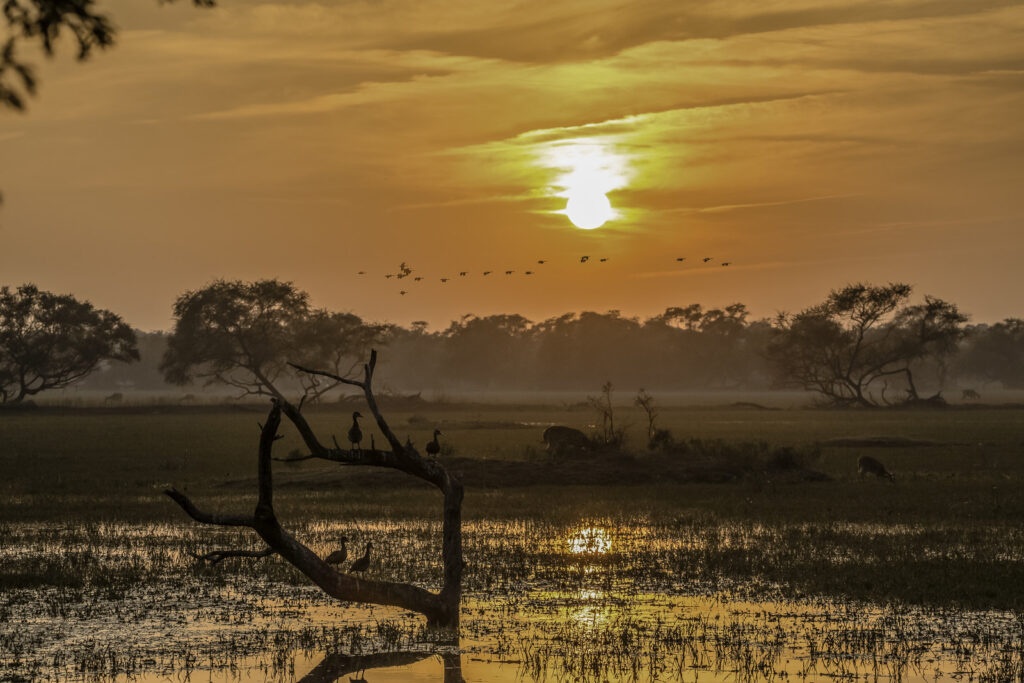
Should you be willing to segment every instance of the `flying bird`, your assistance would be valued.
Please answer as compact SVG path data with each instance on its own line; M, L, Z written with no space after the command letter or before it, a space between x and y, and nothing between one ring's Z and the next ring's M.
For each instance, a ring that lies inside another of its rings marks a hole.
M675 260L678 262L682 262L686 260L686 257L677 257Z
M537 263L542 265L545 264L546 261L542 259L540 260L538 260Z
M590 257L585 255L580 257L580 263L586 263L589 259Z
M353 424L348 431L348 438L351 445L357 450L361 450L360 445L363 435L357 420L363 416L357 411L352 413Z
M393 277L393 274L387 274L384 276L388 279L389 279Z
M702 259L704 263L710 262L709 261L714 257L705 257Z
M440 281L443 283L447 283L449 280L449 278L445 277L444 278L440 278Z
M484 271L483 274L485 276L490 275L492 271L487 270L489 271Z
M440 453L440 445L437 437L443 433L435 428L432 440L427 443L425 449L429 455L436 456Z
M416 276L415 278L414 276L414 281L418 282L422 280L424 278L421 276Z
M407 291L405 290L400 290L399 294L404 296L405 295L407 294Z
M524 275L532 275L533 273L533 271L525 271Z
M506 275L510 275L514 273L516 271L512 270L506 270L505 273Z
M722 261L721 266L723 266L723 267L731 265L731 262L723 262Z
M467 271L460 271L459 274L459 276L464 277L467 275Z
M334 551L327 556L324 561L328 564L336 565L344 563L348 556L346 544L348 540L346 536L341 536L341 549Z
M370 555L372 547L372 542L367 542L364 555L354 561L350 567L350 572L365 572L369 568L370 560Z
M607 262L608 260L607 256L599 259L600 262Z
M356 274L359 275L364 275L366 274L365 271L360 271Z

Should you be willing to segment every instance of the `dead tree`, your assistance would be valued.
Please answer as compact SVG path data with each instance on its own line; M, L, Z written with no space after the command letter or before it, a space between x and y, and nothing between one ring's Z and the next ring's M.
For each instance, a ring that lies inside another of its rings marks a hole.
M321 444L301 412L301 404L296 406L280 398L275 398L265 423L261 428L258 456L258 502L252 515L218 515L201 511L186 496L174 489L164 491L192 518L204 524L249 527L256 531L269 548L294 566L328 594L340 600L395 606L424 614L431 626L458 629L463 563L461 527L462 482L437 462L421 457L410 443L403 444L393 433L380 411L373 393L372 382L377 353L373 350L362 381L347 379L322 371L293 366L302 372L325 376L340 382L361 388L369 408L391 449L341 449L335 440L332 449ZM385 467L399 470L428 482L443 493L443 533L442 550L444 569L443 587L438 594L410 584L359 579L337 570L296 539L281 526L273 509L272 449L283 414L294 424L310 452L309 458L318 458L348 465Z

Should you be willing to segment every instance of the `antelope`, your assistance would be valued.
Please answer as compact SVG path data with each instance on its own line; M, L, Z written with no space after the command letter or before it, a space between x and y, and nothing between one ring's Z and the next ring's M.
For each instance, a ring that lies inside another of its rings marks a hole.
M894 475L888 471L880 461L870 456L861 456L858 460L858 473L862 476L869 474L873 474L880 478L887 478L891 481L895 481Z
M543 433L543 440L548 451L557 454L570 450L587 450L590 446L590 441L583 432L574 428L556 425L547 428Z

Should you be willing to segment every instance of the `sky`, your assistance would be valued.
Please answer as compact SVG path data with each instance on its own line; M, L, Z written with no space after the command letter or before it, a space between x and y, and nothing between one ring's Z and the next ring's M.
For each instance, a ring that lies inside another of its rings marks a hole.
M214 10L139 0L99 2L120 29L116 46L80 64L66 42L51 61L27 51L42 83L24 114L0 110L0 286L27 283L87 299L144 330L169 329L174 298L217 279L284 278L310 293L313 304L383 322L429 321L436 329L465 314L519 313L536 320L581 309L648 317L670 306L746 304L757 318L811 306L845 283L902 281L960 305L978 323L1024 314L1024 4L1017 0L531 0L369 0L315 3L221 0ZM414 277L387 279L405 262ZM573 222L604 223L582 230Z

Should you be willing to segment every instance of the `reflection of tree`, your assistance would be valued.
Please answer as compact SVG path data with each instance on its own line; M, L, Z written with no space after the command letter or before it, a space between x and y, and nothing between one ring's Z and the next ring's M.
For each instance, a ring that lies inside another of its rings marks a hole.
M327 654L318 665L299 681L299 683L330 683L345 675L373 669L410 665L426 658L434 656L435 653L425 652L389 652L364 655ZM463 683L461 672L461 656L455 652L440 654L444 668L444 683Z

